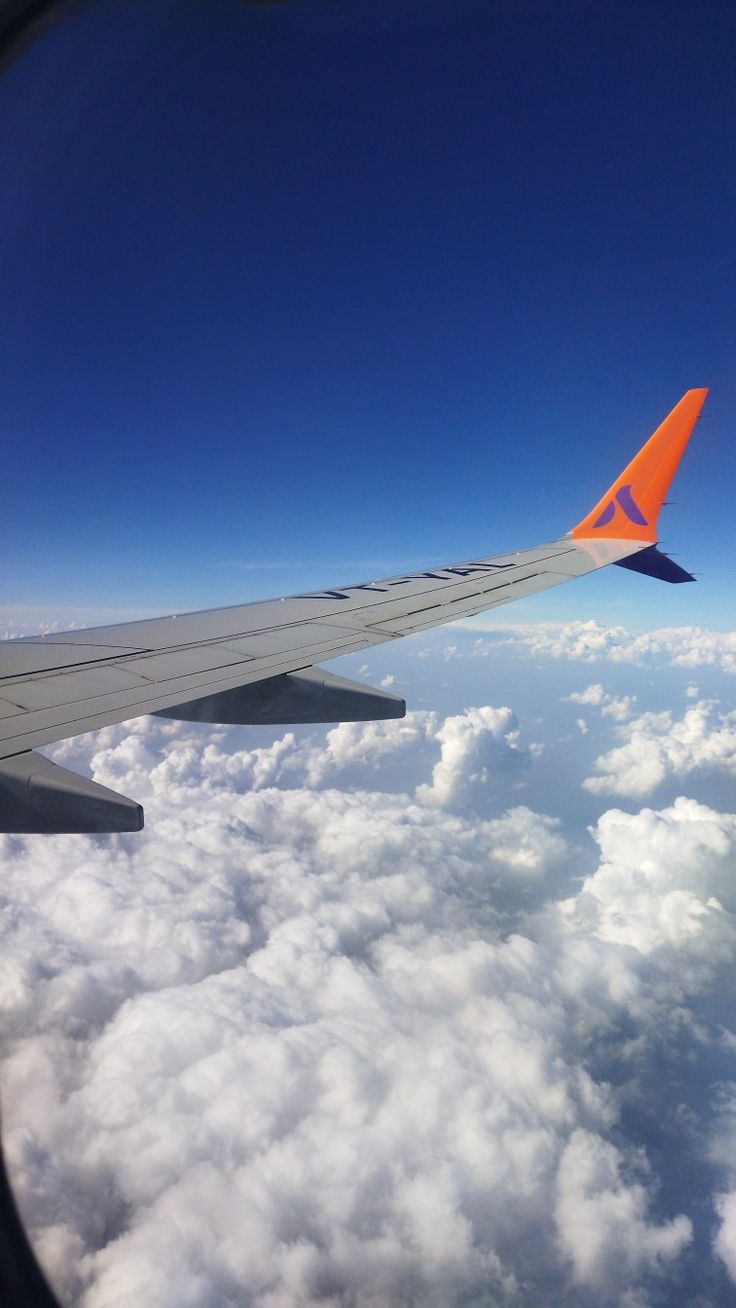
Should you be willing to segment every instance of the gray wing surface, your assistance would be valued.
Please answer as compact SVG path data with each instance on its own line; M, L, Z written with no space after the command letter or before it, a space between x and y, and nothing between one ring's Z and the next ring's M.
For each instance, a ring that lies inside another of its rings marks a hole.
M287 673L489 609L555 586L633 553L632 541L578 542L562 540L541 547L352 586L275 600L32 638L0 642L0 758L107 725Z
M567 538L531 549L288 598L0 643L0 761L0 786L9 777L34 795L35 810L48 803L49 767L63 792L63 779L74 776L48 762L28 779L28 750L146 713L224 722L334 721L400 715L406 710L401 700L322 672L315 682L314 664L505 604L564 582L632 554L639 547L630 540L577 542ZM24 831L36 818L18 815L18 785L14 785L12 807ZM12 829L12 818L3 809L0 792L0 829ZM72 830L86 819L71 815ZM309 668L311 677L293 678ZM246 689L264 683L259 692Z
M139 805L36 754L34 748L147 713L220 724L351 721L404 716L405 702L384 692L356 684L316 666L321 662L487 610L542 591L614 562L671 582L694 579L657 550L657 517L673 475L707 395L706 388L688 390L587 517L562 539L521 551L288 598L0 643L0 831L124 831L141 829L144 815Z

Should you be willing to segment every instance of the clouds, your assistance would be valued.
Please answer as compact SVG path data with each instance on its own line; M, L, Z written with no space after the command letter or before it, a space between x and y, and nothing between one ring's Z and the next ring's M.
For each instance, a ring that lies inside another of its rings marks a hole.
M644 714L620 726L618 734L625 742L595 759L595 768L600 775L588 777L582 782L585 788L594 794L614 794L636 798L648 795L668 777L684 777L694 772L716 769L736 775L736 712L722 712L714 702L702 700L690 706L682 716L676 717L671 710ZM608 703L598 699L604 713L610 711L612 704L622 704L608 697ZM619 710L615 716L625 718L630 709ZM603 690L592 686L588 691ZM582 700L572 694L571 699Z
M720 1220L714 1242L714 1249L718 1257L722 1259L728 1270L731 1280L736 1284L736 1191L719 1196L716 1202L716 1207Z
M510 708L471 707L440 720L435 712L409 711L405 719L371 723L343 723L328 731L321 748L310 741L289 759L281 776L303 777L311 785L325 785L329 780L391 788L392 773L399 784L406 784L407 765L431 767L431 783L419 782L414 793L421 803L447 809L465 808L505 794L523 780L524 774L539 751L537 744L523 745L518 720Z
M736 896L733 879L733 861L736 844L736 818L716 813L693 800L680 798L671 806L659 812L647 808L634 815L615 810L606 811L597 824L595 837L601 851L601 865L593 876L586 879L578 896L561 904L561 912L598 939L631 947L643 956L656 958L659 966L671 969L674 982L678 965L691 990L700 989L720 962L732 957L736 944ZM697 979L702 969L704 981Z
M435 713L421 712L408 712L405 718L369 723L341 723L328 731L321 747L309 741L301 754L293 758L289 766L295 776L300 773L312 785L323 785L328 779L351 773L353 781L380 785L379 774L398 763L402 769L411 756L428 755L439 726Z
M521 726L510 707L480 706L441 719L435 712L413 711L401 719L364 723L341 723L319 735L297 737L292 731L266 745L238 748L234 741L243 739L243 733L213 732L206 728L187 732L176 726L153 725L145 718L123 729L108 729L97 734L94 764L96 778L114 788L140 795L173 794L178 797L185 791L262 790L273 786L323 788L338 785L389 792L406 785L408 775L431 773L431 780L415 786L415 797L420 803L450 810L495 807L519 791L542 746L534 742L524 744ZM79 764L92 738L77 738L54 747L53 758L67 767Z
M256 1308L475 1303L520 1308L556 1300L573 1306L664 1303L691 1240L695 1212L669 1204L631 1114L631 1083L646 1103L702 1044L736 951L731 885L736 821L686 799L662 811L602 814L594 834L600 854L576 894L554 892L570 852L559 820L518 802L518 779L534 775L534 757L510 708L484 706L449 715L411 714L403 723L355 724L252 746L252 735L144 719L57 747L67 763L90 759L96 778L144 798L149 824L140 839L4 838L4 1138L20 1201L54 1281L79 1308L120 1308L136 1302L221 1308L232 1300ZM472 809L478 788L513 797L504 811ZM728 1246L730 1210L723 1200L718 1266ZM389 761L397 754L409 785L397 789ZM662 1118L678 1120L676 1099L657 1104Z
M630 717L636 700L636 696L611 696L600 683L590 684L583 692L573 692L565 697L565 701L585 706L592 706L598 708L603 716L608 716L620 722Z
M710 668L729 673L736 673L736 631L720 632L697 627L663 628L638 633L622 626L605 626L593 620L564 623L541 623L524 626L496 624L489 619L473 618L458 624L463 630L489 633L493 645L525 650L532 655L586 662L606 661L643 666L660 664L683 669ZM477 652L482 654L486 652L481 644Z
M518 722L510 708L497 709L487 706L466 710L463 714L449 716L434 734L441 747L441 758L433 767L431 784L418 786L417 795L420 800L443 807L467 803L477 789L510 776L516 776L532 755L520 747Z
M736 1119L736 1081L731 1079L717 1086L716 1095L716 1115L709 1142L709 1156L717 1162L725 1173L725 1191L715 1197L715 1207L718 1217L713 1240L714 1252L728 1270L730 1280L736 1285L736 1132L734 1126ZM725 1044L732 1050L736 1047L736 1033L726 1029L723 1034Z
M613 1146L593 1133L579 1129L574 1131L562 1154L557 1181L557 1212L561 1246L571 1259L576 1280L592 1286L597 1284L603 1293L609 1292L612 1283L633 1283L648 1271L660 1272L685 1249L692 1239L691 1223L682 1214L656 1227L648 1219L649 1196L644 1179L625 1179L622 1156ZM646 1179L646 1166L637 1158L640 1171Z
M157 610L109 608L85 608L80 605L72 606L61 606L51 609L47 606L0 604L0 641L70 630L111 623L118 623L161 615Z

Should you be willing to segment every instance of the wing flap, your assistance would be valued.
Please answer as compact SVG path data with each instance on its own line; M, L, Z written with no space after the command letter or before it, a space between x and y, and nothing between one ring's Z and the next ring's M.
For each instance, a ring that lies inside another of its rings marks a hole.
M185 676L205 674L247 662L247 657L244 653L228 648L222 641L208 645L199 645L188 648L179 648L153 654L146 654L127 660L120 665L125 672L137 676L141 681L149 683L161 683Z
M322 646L329 647L338 639L351 640L362 632L359 626L346 626L338 622L326 621L322 623L306 622L255 632L235 640L229 639L227 643L228 647L240 652L240 656L250 659L257 659L279 654L287 654L295 650L306 650L318 648Z
M21 639L0 642L0 677L25 676L34 673L50 672L75 665L86 665L146 651L140 649L121 646L106 646L82 642L67 644L49 637L32 640Z
M14 682L6 683L3 688L4 696L21 711L51 708L74 703L86 698L94 698L126 691L140 692L147 684L143 677L134 675L124 667L116 665L101 667L94 665L74 672L59 673L24 679L17 678Z
M16 716L23 713L24 710L17 705L10 702L4 699L0 699L0 719Z

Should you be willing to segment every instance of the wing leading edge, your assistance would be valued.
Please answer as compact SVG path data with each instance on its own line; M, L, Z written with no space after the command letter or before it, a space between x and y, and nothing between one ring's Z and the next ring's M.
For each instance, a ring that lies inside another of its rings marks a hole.
M319 662L506 604L614 563L672 581L692 579L656 549L658 512L708 392L704 389L689 390L588 515L564 538L525 550L272 601L0 643L0 831L112 831L141 829L142 809L132 802L31 754L33 748L146 713L210 722L334 721L403 716L405 702L314 667Z

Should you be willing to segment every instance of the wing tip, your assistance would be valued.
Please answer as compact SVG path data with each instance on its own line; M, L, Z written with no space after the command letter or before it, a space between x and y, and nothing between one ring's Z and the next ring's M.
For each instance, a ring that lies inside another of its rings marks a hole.
M591 511L569 532L572 539L605 537L654 544L657 539L657 519L661 506L709 391L709 387L689 388Z

